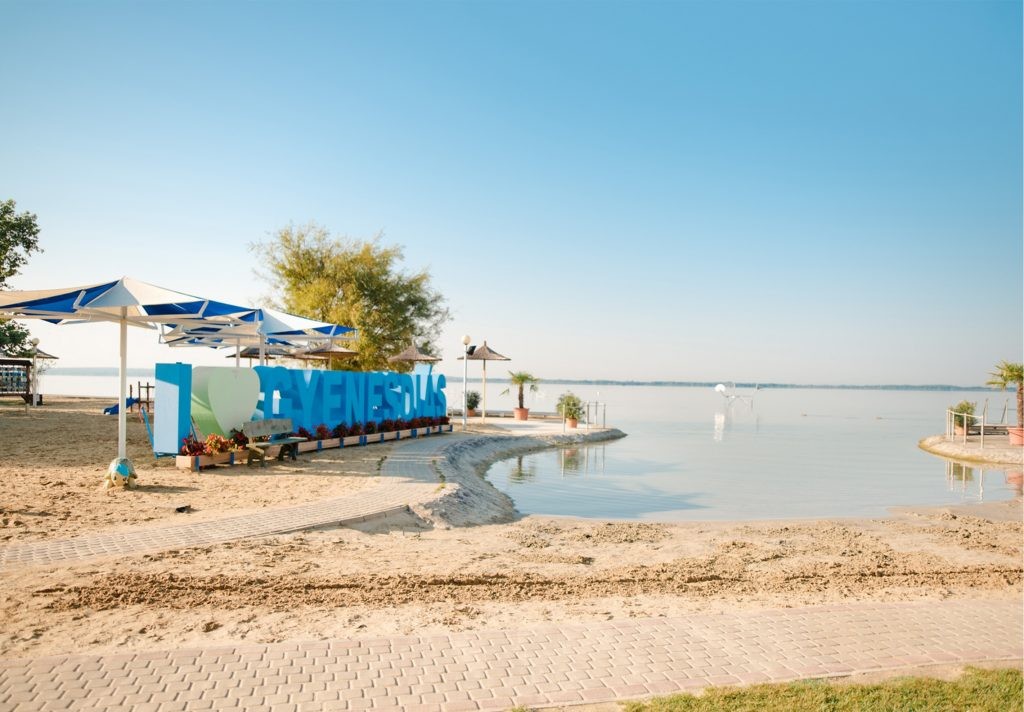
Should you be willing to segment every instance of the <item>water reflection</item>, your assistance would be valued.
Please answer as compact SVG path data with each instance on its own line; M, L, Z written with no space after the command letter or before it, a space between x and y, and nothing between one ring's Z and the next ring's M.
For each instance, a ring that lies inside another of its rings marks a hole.
M510 482L523 483L533 481L536 477L537 470L536 467L536 460L531 458L525 458L521 455L515 458L515 464L510 470L508 475Z
M949 491L958 494L962 501L972 501L983 502L985 497L986 475L995 476L1002 472L1005 485L1019 496L1024 492L1024 473L1013 471L1003 471L1000 466L987 467L946 460L946 478Z
M1019 496L1024 495L1024 472L1016 471L1009 471L1004 474L1004 479L1008 487L1014 491Z
M633 472L606 472L607 447L603 444L572 446L514 457L494 464L488 471L486 477L492 484L512 497L519 512L624 519L679 519L685 512L704 509L706 505L694 502L704 494L696 491L679 491L680 482L675 482L673 487L666 487L665 479L676 480L678 474L672 475L657 461L638 461Z
M582 447L577 446L561 448L559 452L560 472L562 476L605 475L605 445L596 446Z
M713 418L713 438L715 442L723 442L726 430L730 430L739 415L741 419L744 415L751 416L755 433L760 431L761 420L759 415L755 412L752 400L735 400L728 402L720 409L715 412Z

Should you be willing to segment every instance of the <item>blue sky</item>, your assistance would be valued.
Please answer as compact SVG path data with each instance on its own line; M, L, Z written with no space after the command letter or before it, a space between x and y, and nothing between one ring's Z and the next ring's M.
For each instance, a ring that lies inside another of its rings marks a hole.
M548 378L619 378L824 383L981 383L994 362L1022 354L1022 4L1015 2L775 2L93 3L1 2L5 20L0 56L4 98L0 195L39 215L44 249L11 284L26 289L103 281L125 275L232 302L256 302L269 292L252 274L259 258L246 247L285 225L315 220L336 233L402 244L408 269L428 268L455 315L441 337L450 374L463 332L513 357L508 366ZM104 327L34 327L45 349L62 356L62 365L116 365L116 336ZM152 332L133 333L129 361L138 367L165 360L223 363L215 354L159 348Z

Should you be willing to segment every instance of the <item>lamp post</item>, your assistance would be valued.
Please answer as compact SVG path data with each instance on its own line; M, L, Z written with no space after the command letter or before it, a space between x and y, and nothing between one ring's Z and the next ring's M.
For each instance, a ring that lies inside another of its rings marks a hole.
M463 406L462 410L463 430L465 431L467 427L467 392L468 366L469 346L472 338L468 335L463 335L461 340L464 347L464 359L463 396Z
M32 406L36 406L38 398L37 393L37 356L39 339L34 337L28 341L32 347L32 375L31 373L32 389L31 394Z

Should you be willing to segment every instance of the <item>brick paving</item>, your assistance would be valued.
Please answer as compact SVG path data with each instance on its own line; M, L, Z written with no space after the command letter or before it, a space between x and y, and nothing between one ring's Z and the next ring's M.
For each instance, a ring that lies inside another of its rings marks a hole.
M102 655L74 655L0 662L0 710L190 710L235 708L252 711L297 712L304 710L504 710L516 705L535 706L609 701L698 689L711 685L744 684L837 676L926 665L1000 660L1017 661L1023 657L1021 605L1012 601L946 601L835 606L544 626L520 630L291 643Z
M99 557L131 555L178 548L210 545L241 538L275 535L328 525L340 525L405 510L408 506L434 497L438 478L433 463L448 446L464 438L460 435L449 434L413 439L395 449L382 465L380 478L375 484L352 495L285 508L271 509L255 513L200 522L92 533L69 539L22 543L0 548L0 569L15 566L48 565L86 560Z
M170 710L237 709L283 712L306 710L504 710L516 705L537 706L609 701L698 689L709 685L742 684L845 675L942 663L1024 659L1021 631L1024 626L1020 601L944 601L849 605L532 627L520 630L253 645L98 655L69 655L0 662L0 710ZM17 545L0 550L0 564L7 566L59 563L101 556L210 544L243 537L270 535L375 516L433 496L448 447L458 444L460 435L410 440L384 462L380 484L355 496L206 522L90 535L68 540Z

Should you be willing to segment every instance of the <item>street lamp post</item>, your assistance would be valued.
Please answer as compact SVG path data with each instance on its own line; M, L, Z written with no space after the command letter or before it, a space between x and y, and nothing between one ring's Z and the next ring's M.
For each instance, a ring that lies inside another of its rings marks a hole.
M32 372L31 376L32 388L31 394L32 406L37 406L38 396L37 357L39 339L34 337L28 341L32 347Z
M465 431L467 427L467 391L469 346L472 338L468 335L463 335L461 340L464 347L464 365L462 417L463 421L463 430Z

